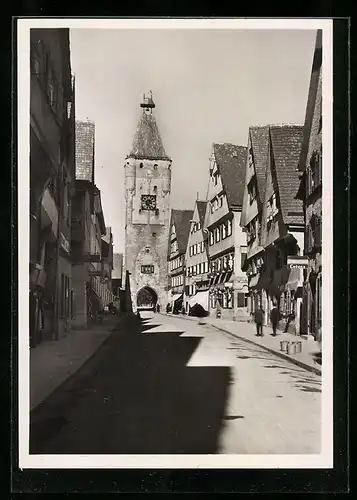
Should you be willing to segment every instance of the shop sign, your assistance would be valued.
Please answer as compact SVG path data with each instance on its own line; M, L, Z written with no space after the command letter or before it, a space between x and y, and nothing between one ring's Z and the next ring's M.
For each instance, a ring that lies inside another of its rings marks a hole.
M70 253L70 245L68 241L63 234L64 233L60 233L60 237L61 247L68 253Z
M288 256L287 259L287 265L292 269L307 269L309 261L308 256Z

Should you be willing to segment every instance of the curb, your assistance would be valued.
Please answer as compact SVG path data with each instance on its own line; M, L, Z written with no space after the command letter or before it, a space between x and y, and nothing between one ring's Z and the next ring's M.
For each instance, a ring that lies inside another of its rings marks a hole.
M258 346L267 351L285 360L289 361L294 364L306 370L314 373L320 376L322 375L322 370L319 368L310 365L302 361L292 357L278 350L273 349L265 346L255 341L231 332L230 331L218 326L211 323L204 323L231 336L256 346ZM182 319L186 319L194 322L193 318L182 316L178 316ZM171 316L166 313L161 313L166 316Z

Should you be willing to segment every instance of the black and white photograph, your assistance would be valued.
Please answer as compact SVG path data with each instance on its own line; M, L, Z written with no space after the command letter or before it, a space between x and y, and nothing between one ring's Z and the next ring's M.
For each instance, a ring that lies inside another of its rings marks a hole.
M18 20L18 143L19 303L19 459L21 468L279 468L333 468L332 169L332 21L325 19L79 19L33 18Z

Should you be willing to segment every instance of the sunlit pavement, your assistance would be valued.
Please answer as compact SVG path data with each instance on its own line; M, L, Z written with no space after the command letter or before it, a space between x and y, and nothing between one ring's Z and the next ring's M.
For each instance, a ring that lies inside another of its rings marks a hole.
M232 370L232 379L220 441L220 453L239 453L259 454L263 453L286 454L307 454L320 452L320 437L321 417L320 413L321 395L321 377L296 366L258 347L233 338L209 326L196 324L174 316L155 316L147 314L151 323L156 323L156 317L162 325L151 331L178 330L188 330L181 336L200 336L204 337L188 362L188 366L230 366Z
M123 453L136 454L176 453L295 454L320 453L320 414L321 380L319 376L298 367L258 347L233 338L211 327L176 317L141 312L142 324L134 321L130 327L114 333L82 369L49 397L31 416L30 453L95 454Z

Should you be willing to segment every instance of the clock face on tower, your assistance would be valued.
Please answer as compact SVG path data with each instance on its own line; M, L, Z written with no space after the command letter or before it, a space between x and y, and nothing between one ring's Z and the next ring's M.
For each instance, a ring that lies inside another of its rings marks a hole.
M155 210L156 208L156 195L142 195L141 198L141 209L144 210Z

